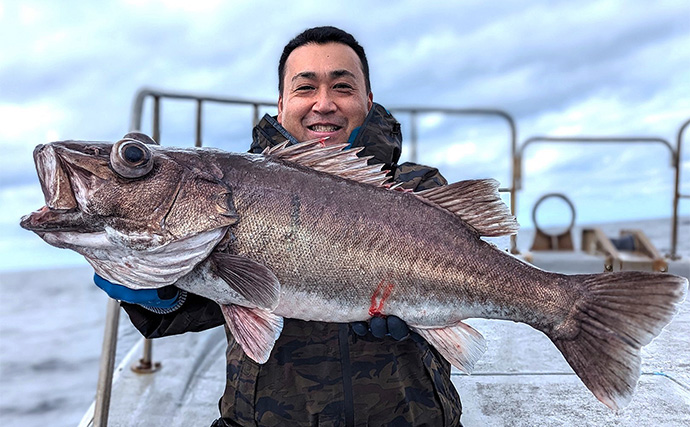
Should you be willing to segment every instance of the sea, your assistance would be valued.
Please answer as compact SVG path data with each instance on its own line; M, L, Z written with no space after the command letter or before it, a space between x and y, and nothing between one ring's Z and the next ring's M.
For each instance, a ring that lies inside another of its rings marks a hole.
M61 268L26 269L0 272L0 427L76 426L95 397L100 355L102 346L107 296L93 284L91 268L85 263ZM616 237L622 228L635 228L643 230L663 255L670 250L670 219L652 219L601 224L597 224L609 237ZM131 324L123 311L120 317L117 364L141 337ZM679 222L678 253L686 258L690 256L690 217L682 217ZM523 250L529 248L534 230L521 230L517 246ZM573 235L577 245L580 228L574 228ZM509 241L505 239L494 242L507 248Z

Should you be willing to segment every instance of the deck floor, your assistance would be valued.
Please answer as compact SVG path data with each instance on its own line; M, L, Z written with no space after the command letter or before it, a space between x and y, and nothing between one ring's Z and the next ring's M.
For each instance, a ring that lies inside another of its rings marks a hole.
M463 425L468 426L599 426L604 425L627 426L690 426L690 301L686 301L672 323L649 345L643 349L642 375L636 392L629 406L617 413L604 406L585 388L547 337L525 324L471 318L468 322L486 337L489 348L470 376L453 371L453 381L459 391L463 404ZM134 426L142 419L147 419L150 425L180 426L209 424L218 414L217 401L223 390L225 338L221 327L206 332L158 339L154 345L154 359L162 361L163 368L153 375L135 375L128 369L119 368L119 378L115 385L109 426ZM139 357L141 349L134 349L127 364ZM195 353L205 355L193 364L189 363Z

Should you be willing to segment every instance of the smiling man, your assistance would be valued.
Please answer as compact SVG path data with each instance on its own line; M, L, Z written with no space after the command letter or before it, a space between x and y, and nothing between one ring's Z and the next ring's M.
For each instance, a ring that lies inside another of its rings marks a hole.
M393 315L387 318L374 316L369 323L338 324L287 319L266 364L259 364L247 357L229 332L228 339L226 388L219 405L221 417L213 423L214 427L241 426L460 426L461 405L459 397L450 379L450 365L419 335L410 333L403 321ZM318 27L304 31L285 46L279 64L279 101L277 118L265 115L253 131L252 152L259 153L269 146L326 137L329 144L348 142L351 147L363 147L358 156L371 156L370 164L383 164L390 172L391 180L402 184L403 188L418 191L447 183L436 169L410 163L397 164L401 151L402 137L399 124L385 108L373 102L367 59L363 49L351 35L335 27ZM187 295L171 286L146 294L109 283L96 276L96 283L110 295L121 300L133 323L145 337L151 338L207 329L225 323L217 303L195 295Z
M361 62L354 50L346 44L332 42L324 44L307 44L294 49L290 54L280 75L281 82L277 121L299 141L328 137L327 144L333 144L346 142L354 130L362 124L373 103L373 97Z

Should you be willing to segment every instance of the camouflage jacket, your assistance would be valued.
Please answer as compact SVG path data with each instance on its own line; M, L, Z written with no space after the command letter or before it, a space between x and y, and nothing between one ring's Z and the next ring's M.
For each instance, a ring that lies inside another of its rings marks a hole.
M369 335L362 337L355 334L348 324L337 324L285 319L284 327L267 363L259 365L245 355L230 333L228 337L226 389L219 403L223 423L230 426L455 426L460 425L461 405L459 397L450 379L450 364L418 335L413 333L410 338L400 341L387 337L379 339ZM369 163L385 163L394 181L403 183L404 188L420 190L446 184L445 180L436 169L410 163L397 164L401 150L402 137L399 124L387 110L375 103L363 124L350 138L351 147L364 147L360 156L375 156ZM216 303L191 294L179 311L164 315L155 314L138 306L123 304L135 326L148 338L206 329L223 323L223 317ZM253 131L252 152L261 152L264 148L286 141L297 142L273 117L266 115ZM215 425L223 425L220 419Z

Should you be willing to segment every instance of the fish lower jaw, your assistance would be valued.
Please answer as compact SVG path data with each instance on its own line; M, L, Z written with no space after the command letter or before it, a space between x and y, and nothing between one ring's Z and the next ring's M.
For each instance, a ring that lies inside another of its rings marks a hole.
M98 231L96 227L89 228L86 221L84 221L83 212L75 208L69 209L58 209L44 206L40 209L22 217L20 222L20 226L25 229L36 232L48 232L77 231L82 233Z

